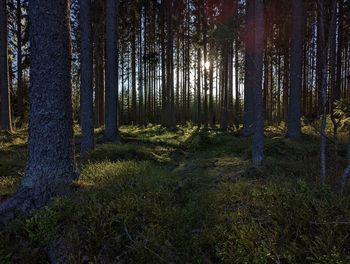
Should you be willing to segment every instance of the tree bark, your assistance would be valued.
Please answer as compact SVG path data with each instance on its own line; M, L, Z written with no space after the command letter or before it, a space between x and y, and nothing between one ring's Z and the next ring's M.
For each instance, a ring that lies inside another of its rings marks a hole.
M71 55L69 13L69 0L30 0L29 5L29 15L31 23L30 40L30 52L31 70L30 75L31 87L29 95L30 105L29 135L28 142L28 159L23 180L16 194L0 205L0 219L13 218L16 210L25 215L34 209L39 208L49 203L53 196L66 193L71 182L78 176L74 158L73 123L71 92Z
M24 95L23 86L22 55L22 21L21 23L22 17L22 9L21 0L17 0L16 15L17 17L17 87L18 111L18 115L20 119L21 123L24 119Z
M82 131L81 148L81 159L85 159L86 155L94 148L94 138L93 105L93 57L92 34L91 2L91 0L80 0L80 15L81 37L81 76L80 99L80 105L81 127Z
M261 166L264 158L263 147L264 149L264 126L263 105L262 88L263 54L264 32L264 11L263 0L255 0L255 4L254 8L255 12L256 29L255 33L254 49L255 47L254 62L256 75L255 73L254 78L254 112L255 122L253 139L252 156L253 165L257 167Z
M301 98L302 76L302 63L301 59L302 55L302 24L303 0L292 0L292 22L291 51L290 87L289 102L288 118L287 137L294 139L300 138L301 134Z
M245 73L244 96L244 123L243 134L246 136L252 135L254 132L254 95L253 91L254 81L253 77L254 73L254 46L255 38L254 31L255 33L254 10L254 0L247 0L246 14L245 37Z
M119 0L106 0L106 79L105 118L105 132L104 139L108 141L119 141L118 126L118 115L117 111L118 107L118 43L118 12Z
M8 54L8 44L7 37L8 33L7 26L7 0L0 0L0 107L1 105L0 114L0 130L12 132L11 107L10 99L9 82L9 77Z
M174 73L173 52L173 21L172 16L173 4L173 0L166 0L166 9L167 31L167 81L167 109L167 116L166 121L167 119L166 126L169 128L173 128L176 126L175 121L174 98L174 76L173 71Z

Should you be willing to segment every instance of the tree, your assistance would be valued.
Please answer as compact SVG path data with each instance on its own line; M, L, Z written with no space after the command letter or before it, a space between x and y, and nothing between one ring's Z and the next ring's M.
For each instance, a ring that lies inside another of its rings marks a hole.
M291 51L291 57L290 80L290 91L288 115L288 126L287 137L295 139L300 138L301 132L301 98L302 76L302 16L303 4L302 0L292 0L292 22Z
M16 12L17 18L17 80L18 102L18 114L22 122L24 119L24 98L23 79L22 48L22 7L21 0L17 0Z
M328 35L328 41L326 38L325 24L326 14L326 5L325 0L318 0L319 17L319 31L320 33L318 37L319 39L318 44L320 45L319 49L322 51L320 61L321 59L321 74L322 72L320 83L321 104L322 108L322 115L320 131L321 136L320 149L320 173L321 183L325 185L326 177L326 125L328 101L327 96L327 83L328 79L327 68L327 59L329 55L329 50L332 38L332 33L335 29L336 9L336 0L331 0L331 21L329 30Z
M0 101L1 106L0 113L0 129L2 130L12 132L11 109L10 99L9 82L9 75L8 58L7 23L7 11L6 0L0 0Z
M31 68L30 77L31 87L29 95L30 105L30 113L28 147L28 159L23 180L16 194L0 205L0 216L14 217L14 210L18 210L22 215L45 205L56 195L67 193L69 185L78 175L75 163L74 154L72 107L71 92L71 53L69 15L69 0L31 0L29 6L29 14L31 23L30 40L30 52Z
M167 34L166 57L166 90L167 102L166 107L167 109L166 126L170 128L174 128L176 126L175 121L176 123L175 117L174 94L174 77L173 48L174 44L173 37L173 20L172 16L173 4L173 0L165 0L166 10L166 14Z
M92 29L91 6L91 0L80 0L80 16L81 38L81 76L80 99L80 115L82 132L81 147L81 158L84 159L87 153L94 148L94 131L93 108L93 74Z
M264 157L263 149L264 147L264 124L263 105L262 88L263 66L263 54L264 32L264 9L263 0L254 0L254 9L255 13L254 16L255 20L254 43L254 95L254 133L253 137L252 158L253 164L258 167L262 164Z
M254 57L253 59L254 54L253 50L254 50L255 37L254 32L254 25L255 27L254 18L254 0L247 0L246 11L245 39L245 73L244 96L244 127L243 134L246 136L251 135L254 131L254 98L253 87Z
M117 50L118 46L118 22L117 24L119 0L107 0L106 3L106 96L105 129L105 140L110 141L115 141L119 140L118 129L118 115L117 111L118 107L118 54Z

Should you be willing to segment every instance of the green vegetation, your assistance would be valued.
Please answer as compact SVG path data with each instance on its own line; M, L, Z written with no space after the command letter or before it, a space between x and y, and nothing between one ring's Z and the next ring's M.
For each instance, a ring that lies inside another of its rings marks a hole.
M266 162L263 169L257 170L250 165L250 139L241 137L233 132L199 129L190 125L170 131L158 126L121 128L124 144L115 145L111 144L99 145L81 168L81 177L73 186L74 192L68 197L58 198L51 207L44 208L27 219L17 219L0 231L0 263L45 263L49 260L65 259L64 263L114 263L119 261L129 263L342 263L349 263L350 239L348 233L350 222L350 195L339 196L331 189L335 182L334 165L328 163L329 187L318 186L318 139L311 128L304 128L305 135L298 141L292 141L283 137L283 128L270 127L266 131ZM4 198L14 191L23 171L26 153L24 149L25 138L24 132L8 136L2 135L0 155L0 195ZM341 158L345 159L345 146L341 145L339 150ZM329 145L328 150L331 158L333 147Z

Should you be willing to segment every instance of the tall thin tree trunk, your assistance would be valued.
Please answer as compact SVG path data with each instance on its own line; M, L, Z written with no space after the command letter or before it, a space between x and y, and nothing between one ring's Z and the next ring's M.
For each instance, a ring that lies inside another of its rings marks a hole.
M119 140L118 129L118 114L117 112L118 106L118 49L117 51L118 43L118 12L119 0L106 0L106 93L105 130L105 139L109 141L114 141Z
M322 65L321 92L322 110L322 119L320 131L321 135L320 152L320 173L321 183L325 185L326 177L326 131L327 107L328 103L327 94L327 60L329 53L329 49L331 42L332 35L328 33L328 41L326 41L325 26L325 1L323 0L318 1L318 6L320 14L320 20L321 20L319 24L320 28L320 36L319 34L320 42L320 47L322 51L322 59L321 57ZM331 25L334 25L334 21L336 18L336 0L332 0L332 14ZM331 32L336 29L332 26L331 26L329 30Z
M167 123L167 127L172 128L176 127L175 120L174 97L174 74L173 51L173 23L172 13L173 7L173 0L166 0L166 10L167 32L167 86L167 119L166 117Z
M166 73L166 69L165 48L165 18L166 0L162 0L161 5L160 15L161 25L161 69L162 89L161 87L162 93L162 97L161 95L162 101L162 115L161 119L162 125L166 126L167 122L167 106L169 102L168 101L167 94Z
M213 46L211 43L210 48L210 53L209 57L210 59L209 80L209 123L211 127L214 127L215 123L214 122L214 102L213 93L213 89L214 79L213 81L214 73L214 67L213 50Z
M236 95L235 108L235 123L236 129L239 129L239 127L241 120L241 110L240 103L241 99L240 92L239 69L239 50L240 46L239 41L239 31L238 27L239 23L239 1L236 1L236 13L235 24L237 32L236 31L235 42L235 64L234 62L235 68L235 91Z
M252 155L252 159L254 166L258 167L262 164L264 157L264 126L263 105L262 90L263 60L264 26L264 9L263 0L255 0L255 7L254 5L256 26L254 46L255 48L255 54L254 58L255 72L256 72L254 82L254 102L255 122L253 140Z
M132 28L131 49L131 61L132 67L131 65L132 71L132 91L131 110L131 120L132 124L136 124L137 122L137 108L136 81L136 16L135 11L133 11L132 20Z
M81 158L84 159L88 153L94 148L94 135L93 112L93 57L92 34L91 0L80 0L80 16L81 38L81 76L80 99L80 113L82 134L81 143Z
M95 63L94 70L94 124L95 128L98 128L100 126L99 115L99 43L99 38L97 30L95 28L94 37L94 55L93 53Z
M247 0L246 14L245 37L245 73L244 96L244 125L243 134L246 136L252 135L254 132L254 95L253 91L254 81L253 77L254 67L254 49L255 37L254 33L255 29L254 16L254 0Z
M0 0L0 96L1 100L0 119L0 130L12 132L11 109L10 97L9 82L9 77L8 54L8 42L7 37L8 33L7 26L7 9L6 0Z
M199 126L202 122L201 114L201 50L199 47L197 50L197 110L196 121Z
M291 45L291 58L290 81L290 89L289 100L287 136L294 139L300 138L301 134L301 98L302 76L302 19L303 5L302 0L292 0L292 20L293 24L292 28Z
M105 70L105 65L104 61L105 51L104 46L102 42L103 38L101 37L99 41L99 50L98 61L99 59L98 66L98 94L99 92L98 97L99 102L98 103L99 127L103 126L105 123L105 108L106 110L105 103L105 80L104 76Z
M208 65L209 65L210 68L212 66L209 64L208 63L207 44L208 40L207 35L207 27L208 27L207 23L207 19L204 15L203 24L203 37L204 47L203 51L204 55L204 94L203 111L204 113L203 118L203 122L206 128L208 125Z
M17 89L18 95L17 93L18 105L18 115L22 123L24 120L24 96L23 85L22 54L22 9L21 0L17 0L16 15L17 15Z

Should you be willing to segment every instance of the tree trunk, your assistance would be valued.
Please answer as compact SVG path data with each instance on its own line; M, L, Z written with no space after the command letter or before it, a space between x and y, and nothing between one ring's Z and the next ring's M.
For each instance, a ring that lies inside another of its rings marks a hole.
M161 73L162 85L161 89L162 97L161 95L162 101L162 113L161 122L163 126L166 126L167 122L167 106L169 102L168 101L167 94L166 73L166 69L165 48L165 13L166 5L165 1L167 0L162 0L160 13L161 27L161 38L160 42L161 48Z
M135 11L133 11L132 20L132 27L131 48L131 54L132 82L132 88L131 113L131 123L136 125L137 121L137 108L136 81L136 33L137 35L136 28L136 16Z
M325 26L325 5L324 0L320 0L318 5L320 16L319 30L320 34L319 36L320 40L320 48L322 51L322 56L320 59L322 63L321 66L322 71L321 86L322 117L320 132L321 136L320 151L320 173L321 183L325 185L326 177L326 130L327 108L328 103L327 94L327 60L329 53L329 49L331 42L332 35L328 33L328 41L326 41ZM331 9L332 17L329 31L333 33L335 23L336 15L336 0L333 0L331 4L332 5Z
M255 36L254 46L255 50L254 62L256 75L255 73L254 78L254 112L255 122L253 140L252 155L252 159L254 166L258 167L262 164L264 157L263 149L264 147L264 126L263 105L262 88L263 54L264 32L264 9L263 0L255 0L255 18L256 24L255 29L256 31L254 32Z
M301 97L302 75L302 63L301 59L302 55L302 19L303 5L302 0L292 0L292 20L293 24L292 28L291 45L291 53L290 86L289 106L288 115L288 124L287 137L294 139L300 138L301 134Z
M7 9L6 0L0 0L0 101L1 105L0 114L0 130L12 132L11 109L10 99L9 82L9 76L8 57L7 24Z
M197 50L197 110L196 121L198 125L201 125L202 121L201 114L201 50L199 47Z
M235 64L234 62L235 68L235 92L236 96L235 105L235 124L237 131L239 128L239 126L241 122L241 109L240 105L241 101L240 91L239 70L239 50L240 46L239 35L239 1L236 1L236 13L235 24L236 28L235 45Z
M21 24L22 16L22 9L21 0L17 0L17 31L17 87L18 111L18 115L22 123L24 120L24 95L23 86L22 55L22 22Z
M174 76L173 71L174 73L173 58L173 20L172 18L173 0L166 0L166 6L167 34L167 88L167 116L166 120L167 120L166 124L168 128L173 128L176 126L175 121L174 98Z
M207 22L208 24L207 19L204 14L203 19L203 42L204 49L203 47L204 59L204 92L203 112L204 112L203 118L203 122L206 128L208 125L208 65L209 65L210 68L212 66L210 64L207 64L208 60L207 49L207 44L208 40L207 35L207 26L208 28Z
M252 135L254 132L254 93L253 95L254 78L253 74L254 70L254 43L255 38L254 33L255 29L254 16L254 0L247 0L246 15L245 38L245 73L244 96L244 125L243 134L246 136Z
M71 94L71 55L69 13L69 0L30 0L29 5L29 14L31 23L30 40L30 52L31 70L30 75L31 87L29 96L30 102L30 114L28 148L28 159L23 180L15 196L2 203L0 207L0 216L14 218L14 210L18 210L22 215L45 205L56 195L66 193L70 184L78 175L76 168L74 157L73 126L73 120Z
M81 143L81 159L84 159L88 153L94 148L94 135L93 112L93 59L92 32L91 4L91 0L80 0L80 16L81 38L81 76L80 99L80 113L82 134Z
M117 111L118 107L118 56L117 58L118 50L117 51L118 43L118 12L119 0L107 0L106 3L106 95L105 102L106 100L105 123L105 140L110 141L115 141L119 140L118 129L118 115Z

